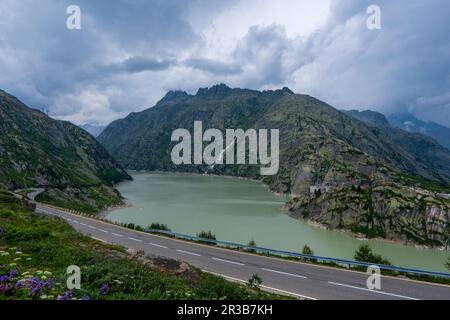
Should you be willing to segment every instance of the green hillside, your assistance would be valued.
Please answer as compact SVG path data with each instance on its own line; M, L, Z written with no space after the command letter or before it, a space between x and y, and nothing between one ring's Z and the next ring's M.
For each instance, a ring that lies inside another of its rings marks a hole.
M90 134L69 122L58 121L50 118L42 112L29 108L17 99L3 91L0 92L0 184L11 190L35 187L46 188L45 193L41 196L43 200L65 206L80 207L88 211L95 211L120 202L120 196L113 187L114 184L130 178L122 168Z

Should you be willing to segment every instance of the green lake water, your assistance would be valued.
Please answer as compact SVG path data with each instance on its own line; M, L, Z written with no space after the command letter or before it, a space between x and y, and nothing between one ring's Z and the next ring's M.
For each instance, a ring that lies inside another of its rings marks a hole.
M219 240L246 244L253 238L258 246L276 249L299 252L304 245L309 245L317 255L348 259L353 259L353 254L362 241L341 232L325 230L311 226L302 221L291 218L282 211L285 198L271 194L265 186L259 182L236 178L168 173L142 173L130 172L135 181L122 183L117 188L133 207L114 210L107 216L110 220L122 222L131 222L145 227L154 222L167 224L175 232L194 235L201 231L212 231ZM376 253L381 254L398 266L438 271L447 271L444 265L450 253L436 250L423 249L375 240L368 241Z

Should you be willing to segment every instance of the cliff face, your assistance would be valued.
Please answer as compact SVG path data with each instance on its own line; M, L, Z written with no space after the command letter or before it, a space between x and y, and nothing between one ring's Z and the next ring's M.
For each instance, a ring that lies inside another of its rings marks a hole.
M114 184L130 178L122 168L92 136L80 128L68 122L58 121L50 118L41 112L29 108L14 97L0 90L0 183L9 189L20 189L32 187L39 187L47 189L42 198L56 203L63 206L70 204L74 206L80 205L88 211L93 211L121 201L119 194L113 188Z
M297 218L301 218L316 222L333 229L344 229L374 237L378 237L401 241L405 243L444 247L448 248L450 244L450 200L421 189L402 186L394 184L389 184L366 189L356 188L343 189L329 193L308 195L293 198L286 206L292 216Z

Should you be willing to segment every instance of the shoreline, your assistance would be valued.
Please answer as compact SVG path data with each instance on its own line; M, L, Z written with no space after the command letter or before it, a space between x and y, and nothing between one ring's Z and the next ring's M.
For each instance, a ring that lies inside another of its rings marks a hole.
M450 251L450 248L442 247L435 247L410 243L406 243L400 239L392 239L376 237L377 238L370 238L361 233L355 233L347 229L334 229L326 226L315 221L298 218L292 216L290 211L283 206L281 210L284 214L297 221L301 221L313 227L331 232L335 232L346 235L360 241L375 241L405 246L423 250L431 250L443 252ZM279 197L286 197L291 198L296 195L276 192L271 190L269 186L260 180L253 178L226 175L210 174L206 174L187 172L165 171L128 170L127 171L131 176L133 173L140 174L171 174L187 176L205 176L245 180L260 183L272 194ZM130 208L134 206L125 199L125 204L110 207L104 210L103 211L104 216L115 210L125 208ZM285 200L285 204L288 202Z
M102 210L97 213L97 216L102 218L106 218L108 214L112 213L113 211L121 209L130 208L135 207L129 201L129 200L124 198L122 202L123 203L116 204L118 205L109 206Z

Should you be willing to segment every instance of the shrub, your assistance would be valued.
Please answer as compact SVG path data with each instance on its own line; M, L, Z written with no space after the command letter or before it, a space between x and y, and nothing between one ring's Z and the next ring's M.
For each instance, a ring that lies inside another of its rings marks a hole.
M362 244L356 251L354 257L355 260L358 261L372 263L387 265L392 265L390 261L384 258L380 255L373 253L373 252L371 248L368 244Z
M216 240L216 236L210 231L203 231L199 233L198 232L197 237L204 239L211 240Z
M129 229L135 229L135 224L133 223L129 223L127 224L126 224L123 226Z
M252 247L252 248L247 249L249 252L255 253L257 251L253 249L251 249L257 246L255 245L257 245L254 239L253 239L249 241L247 245L247 246Z
M155 223L153 223L147 227L149 228L147 229L154 230L171 231L171 229L165 224Z
M445 264L446 268L450 270L450 258L449 256L447 263Z
M259 289L259 287L262 283L262 280L259 275L255 274L248 280L247 285L248 287L252 289Z
M302 250L302 254L308 255L312 255L310 256L314 255L314 251L307 245L305 245Z

